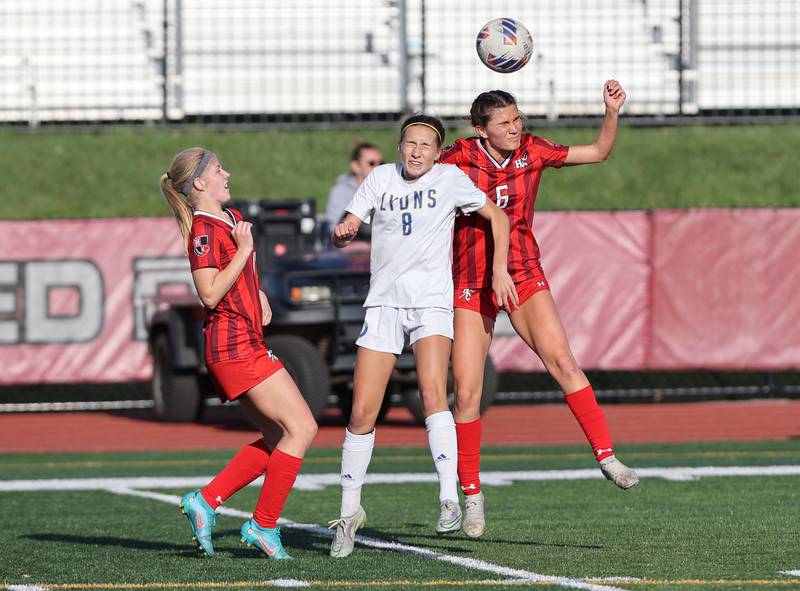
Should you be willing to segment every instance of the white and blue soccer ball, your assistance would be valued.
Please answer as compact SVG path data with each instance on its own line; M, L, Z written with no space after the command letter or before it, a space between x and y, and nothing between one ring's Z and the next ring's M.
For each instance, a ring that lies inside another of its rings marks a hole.
M476 48L480 59L488 68L501 73L510 73L519 70L530 60L533 49L533 39L527 28L519 21L509 18L498 18L490 21L479 31L476 42Z

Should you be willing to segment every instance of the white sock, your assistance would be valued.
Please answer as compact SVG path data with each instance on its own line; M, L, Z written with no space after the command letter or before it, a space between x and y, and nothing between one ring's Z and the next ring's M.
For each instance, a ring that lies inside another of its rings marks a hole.
M454 419L450 411L443 411L426 417L425 421L431 453L438 475L440 486L439 498L441 502L445 500L458 501L457 486L457 439Z
M345 439L343 444L341 472L342 499L340 517L347 517L352 515L360 508L361 491L374 446L375 438L375 430L365 435L352 434L346 427Z

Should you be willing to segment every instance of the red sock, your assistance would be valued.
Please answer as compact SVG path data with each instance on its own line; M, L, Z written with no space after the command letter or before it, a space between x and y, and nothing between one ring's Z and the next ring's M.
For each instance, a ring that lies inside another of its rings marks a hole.
M457 473L462 490L466 496L480 493L480 451L481 429L481 419L479 418L473 421L465 423L456 423L456 428L458 452L458 458Z
M276 448L270 459L265 480L253 516L257 524L264 528L275 528L280 514L302 464L303 460L285 453Z
M263 440L259 439L241 448L233 458L226 466L201 492L202 496L214 510L236 492L264 473L270 458L270 452Z
M593 388L589 385L582 389L565 396L566 401L593 449L597 462L613 454L613 445L605 417L603 412L597 403Z

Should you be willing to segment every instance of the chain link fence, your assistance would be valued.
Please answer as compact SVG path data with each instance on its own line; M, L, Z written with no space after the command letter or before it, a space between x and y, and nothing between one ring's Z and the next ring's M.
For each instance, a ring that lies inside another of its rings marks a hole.
M0 123L34 126L45 123L186 122L254 124L393 124L404 112L425 111L447 118L464 117L475 94L497 86L515 93L528 116L558 123L602 114L601 86L605 78L618 78L629 93L624 115L648 122L683 122L697 119L746 121L800 117L800 4L795 0L570 0L554 3L516 1L480 2L473 0L300 0L293 2L230 0L222 4L208 0L32 0L24 3L0 0ZM520 19L533 32L535 47L534 61L516 74L496 74L481 65L475 51L475 35L485 22L502 15Z

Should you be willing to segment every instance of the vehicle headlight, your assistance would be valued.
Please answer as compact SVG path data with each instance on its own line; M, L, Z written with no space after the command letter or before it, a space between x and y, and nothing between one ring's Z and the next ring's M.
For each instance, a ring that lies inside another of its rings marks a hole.
M299 286L291 287L290 292L290 298L293 303L315 303L327 301L331 300L331 289L329 286L317 285L312 285L308 286Z
M303 217L300 222L300 229L301 233L305 234L309 234L313 233L316 225L315 219L311 217Z

